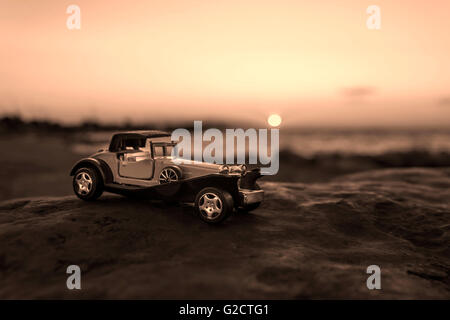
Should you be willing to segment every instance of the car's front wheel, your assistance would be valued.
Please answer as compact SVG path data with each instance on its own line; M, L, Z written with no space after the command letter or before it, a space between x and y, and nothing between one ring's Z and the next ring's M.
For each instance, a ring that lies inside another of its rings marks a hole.
M234 207L233 204L233 199L229 192L215 188L208 187L201 190L197 195L195 201L195 207L201 219L206 222L212 224L216 224L221 222L227 218L232 212Z
M78 169L75 173L73 177L73 188L75 193L80 199L88 201L94 200L101 196L103 192L103 184L102 179L99 175L96 170L87 167L83 167Z

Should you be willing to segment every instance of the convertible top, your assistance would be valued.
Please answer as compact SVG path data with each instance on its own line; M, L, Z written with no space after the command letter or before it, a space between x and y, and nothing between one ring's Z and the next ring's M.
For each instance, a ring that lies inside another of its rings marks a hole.
M124 132L116 133L112 136L122 136L131 137L135 136L137 138L150 138L163 137L170 136L170 133L162 131L156 130L138 130L136 131L128 131Z
M170 137L171 134L163 131L153 130L143 130L141 131L132 131L116 133L112 136L109 148L109 151L114 152L119 150L125 147L124 142L128 139L128 146L137 147L141 146L145 146L145 140L148 138L153 139L151 138Z

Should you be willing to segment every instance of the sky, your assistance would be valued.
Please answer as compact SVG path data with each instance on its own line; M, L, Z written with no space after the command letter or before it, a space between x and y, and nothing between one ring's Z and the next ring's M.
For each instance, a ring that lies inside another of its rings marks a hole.
M90 119L108 122L122 121L241 120L264 124L270 114L277 113L283 118L282 126L405 126L450 127L450 1L446 0L328 0L314 1L292 0L232 0L222 1L192 0L136 1L92 0L51 1L0 0L0 113L18 113L27 118L48 118L64 122L74 122ZM81 29L69 30L65 24L70 15L66 11L70 4L77 4L81 11ZM381 30L370 30L365 23L370 15L365 11L370 4L380 7Z

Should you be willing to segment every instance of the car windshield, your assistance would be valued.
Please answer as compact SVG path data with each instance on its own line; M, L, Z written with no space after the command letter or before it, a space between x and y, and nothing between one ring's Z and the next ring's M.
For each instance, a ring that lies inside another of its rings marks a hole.
M164 156L164 150L162 146L155 146L154 149L154 155L155 157L159 157Z
M172 155L172 151L174 146L174 144L155 144L153 148L155 157L170 156Z
M167 145L165 149L166 149L165 151L165 155L168 156L172 156L172 151L174 146L172 145Z

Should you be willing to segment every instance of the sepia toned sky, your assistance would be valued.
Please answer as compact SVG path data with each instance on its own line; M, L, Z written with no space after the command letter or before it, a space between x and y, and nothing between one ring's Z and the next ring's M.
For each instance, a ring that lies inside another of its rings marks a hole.
M450 126L450 1L446 0L344 0L336 1L270 0L188 0L140 1L90 0L52 1L0 0L0 113L17 112L28 118L49 118L66 122L74 122L91 118L103 121L166 121L202 119L246 120L263 124L270 113L280 113L285 126ZM68 30L66 9L71 3L81 7L81 30ZM381 8L381 30L368 30L366 8L374 3Z

